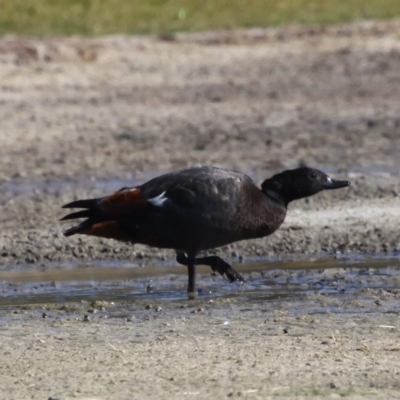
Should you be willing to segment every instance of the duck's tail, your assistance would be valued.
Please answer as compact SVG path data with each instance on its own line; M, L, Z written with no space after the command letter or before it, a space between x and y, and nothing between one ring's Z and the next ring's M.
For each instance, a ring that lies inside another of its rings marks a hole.
M64 236L70 236L79 233L83 233L96 223L99 219L96 210L96 206L101 199L97 198L95 199L79 200L66 204L61 208L84 208L84 210L79 211L68 214L59 221L71 220L72 219L86 218L87 219L80 224L69 229L64 232Z
M71 213L62 218L61 221L82 218L87 218L82 223L69 229L64 232L64 236L70 236L76 234L82 234L133 242L132 234L122 227L121 221L131 218L132 214L148 204L146 200L142 195L140 187L124 188L110 196L99 198L74 201L63 206L63 208L80 208L84 210Z

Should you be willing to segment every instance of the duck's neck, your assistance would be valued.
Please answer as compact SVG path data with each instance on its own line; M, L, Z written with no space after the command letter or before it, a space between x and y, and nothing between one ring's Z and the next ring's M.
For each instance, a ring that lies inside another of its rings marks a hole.
M279 205L279 206L283 206L286 209L288 205L289 202L288 202L276 191L272 189L268 188L263 188L263 193L275 203Z

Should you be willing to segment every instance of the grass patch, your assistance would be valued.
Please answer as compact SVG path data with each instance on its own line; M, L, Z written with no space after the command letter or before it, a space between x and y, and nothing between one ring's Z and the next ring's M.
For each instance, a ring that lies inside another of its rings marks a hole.
M0 0L0 35L8 34L25 35L87 35L92 36L118 33L137 34L167 34L179 31L198 31L210 29L225 29L241 27L268 27L292 23L307 24L329 24L364 19L386 19L400 16L400 0L394 0L61 0Z

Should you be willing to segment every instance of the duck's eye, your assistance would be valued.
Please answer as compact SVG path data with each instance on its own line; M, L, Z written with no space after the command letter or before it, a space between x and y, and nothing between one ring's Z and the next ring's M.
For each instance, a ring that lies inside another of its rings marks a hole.
M317 175L314 173L310 173L309 176L311 179L316 179Z

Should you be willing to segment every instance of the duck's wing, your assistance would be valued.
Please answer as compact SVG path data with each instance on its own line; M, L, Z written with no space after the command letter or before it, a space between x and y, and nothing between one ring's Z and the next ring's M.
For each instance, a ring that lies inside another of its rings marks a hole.
M166 208L174 208L178 207L184 209L195 207L197 215L203 208L210 212L220 212L221 208L228 204L232 207L236 207L242 200L243 196L246 196L246 189L259 191L252 180L246 175L238 172L212 167L197 167L183 170L157 177L141 186L141 189L144 197L155 206Z

